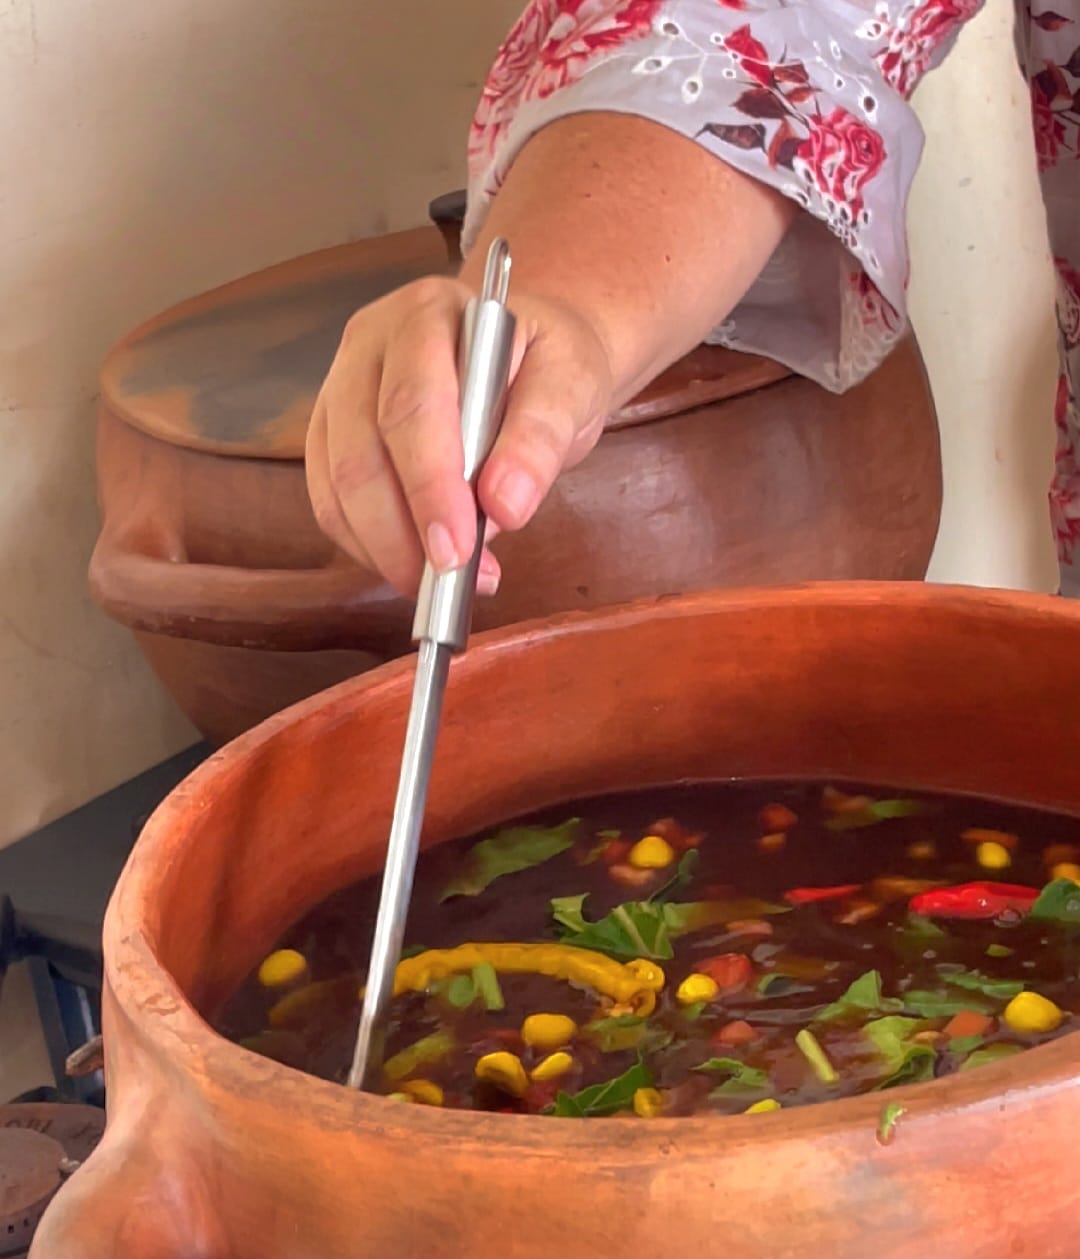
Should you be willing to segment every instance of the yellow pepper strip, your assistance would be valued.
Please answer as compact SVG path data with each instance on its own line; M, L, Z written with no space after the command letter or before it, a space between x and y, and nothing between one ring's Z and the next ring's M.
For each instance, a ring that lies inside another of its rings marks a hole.
M744 1114L753 1114L773 1112L782 1109L781 1105L776 1099L768 1098L754 1103L745 1109Z
M477 1062L475 1068L475 1075L478 1080L490 1083L502 1091L520 1098L527 1090L529 1081L521 1060L515 1055L507 1051L499 1051L482 1056Z
M542 1082L560 1078L572 1070L575 1064L572 1056L564 1051L558 1051L549 1055L534 1067L530 1073L530 1078L535 1082Z
M1025 991L1020 993L1009 1002L1003 1014L1004 1020L1013 1031L1021 1033L1041 1033L1055 1031L1064 1018L1062 1010L1051 1001L1034 992Z
M557 943L467 943L447 950L429 950L399 963L395 975L394 996L410 991L424 992L433 981L455 974L467 973L480 963L487 962L500 974L539 974L580 984L616 1001L630 1005L634 1013L646 1015L655 1009L656 993L664 984L663 970L651 963L635 962L625 965L590 950Z
M638 1088L633 1095L632 1104L635 1114L643 1118L653 1118L662 1114L663 1108L663 1098L660 1092L653 1088Z
M307 970L307 961L301 952L290 949L280 949L267 956L259 967L257 976L260 984L268 988L278 988L297 981L304 976Z

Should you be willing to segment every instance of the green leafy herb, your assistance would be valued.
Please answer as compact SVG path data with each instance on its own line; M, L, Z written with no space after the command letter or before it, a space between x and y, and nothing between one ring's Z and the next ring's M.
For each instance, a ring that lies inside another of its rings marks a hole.
M550 901L550 907L556 923L564 927L571 932L580 932L585 930L587 924L583 914L584 903L587 898L587 894L582 895L554 898Z
M894 1136L897 1124L902 1115L906 1112L906 1108L896 1103L889 1103L882 1107L877 1130L877 1139L883 1145L888 1144Z
M573 846L580 819L572 819L559 826L548 828L530 826L509 828L474 845L465 859L465 869L443 889L440 902L456 896L477 896L497 878L539 865Z
M951 1052L958 1054L968 1054L984 1045L985 1037L981 1035L971 1035L964 1037L957 1037L950 1040L948 1047Z
M743 898L727 901L716 900L667 904L663 907L665 920L672 935L690 934L707 928L741 920L751 919L791 912L792 906L770 902L754 898Z
M842 831L866 828L887 820L921 815L929 811L923 802L907 799L885 799L872 802L862 810L835 815L824 822L828 830Z
M1044 887L1031 908L1030 917L1037 920L1050 921L1072 927L1080 926L1080 885L1070 879L1065 878L1055 880Z
M587 897L583 896L557 898L550 903L556 921L565 928L561 938L564 943L606 953L616 957L667 960L674 956L664 911L674 907L641 902L627 902L617 907L597 922L588 922L583 916L583 906Z
M919 914L909 913L901 930L906 934L919 939L933 939L946 937L947 932L931 919Z
M683 854L678 863L675 873L647 899L651 902L658 904L663 902L675 891L687 885L693 878L699 859L699 853L697 849L689 849Z
M995 1043L975 1050L960 1067L960 1071L965 1071L995 1062L1022 1051L1023 1046L1001 1042Z
M483 998L487 1011L502 1011L505 1007L505 1000L494 968L490 962L483 961L477 964L472 971L472 977L477 993Z
M756 991L762 995L772 997L784 997L801 993L808 993L813 992L814 988L778 971L770 971L761 976L756 985Z
M602 1053L616 1052L638 1048L644 1053L652 1053L666 1047L674 1038L673 1033L662 1028L650 1026L645 1019L634 1015L623 1015L596 1020L584 1026L583 1032L596 1043Z
M455 1039L449 1031L443 1029L422 1038L393 1056L384 1063L383 1070L386 1077L391 1083L395 1083L416 1073L421 1067L440 1060L452 1052L455 1047Z
M768 1074L763 1070L749 1066L736 1059L728 1057L714 1057L694 1068L695 1071L726 1075L728 1078L710 1093L711 1097L727 1096L765 1090L771 1086Z
M839 1076L820 1043L808 1028L804 1028L797 1033L795 1040L796 1045L804 1055L818 1079L824 1083L830 1084L835 1083L839 1080Z
M1010 1000L1024 989L1024 982L1016 980L995 979L978 971L960 970L952 970L945 966L939 966L938 971L944 981L950 985L981 993L995 1001L1006 1002Z
M1011 956L1016 951L1009 947L998 943L991 943L986 950L986 955L993 958L1003 958Z
M904 1003L896 998L887 998L882 995L881 974L875 969L865 973L855 980L839 998L824 1008L814 1019L814 1023L856 1022L871 1014L882 1014L896 1012L903 1008Z
M912 1040L916 1033L927 1029L928 1021L898 1016L889 1016L866 1024L862 1030L864 1035L872 1042L886 1069L886 1075L874 1088L881 1089L933 1078L936 1054L932 1047Z
M640 1060L622 1074L609 1081L588 1087L572 1095L560 1091L548 1112L557 1116L581 1118L613 1114L630 1106L637 1089L653 1087L653 1078L645 1064Z
M993 1002L979 995L952 996L944 993L927 990L912 990L904 994L901 1004L905 1013L929 1019L947 1017L966 1011L976 1011L982 1013L993 1013L996 1008Z

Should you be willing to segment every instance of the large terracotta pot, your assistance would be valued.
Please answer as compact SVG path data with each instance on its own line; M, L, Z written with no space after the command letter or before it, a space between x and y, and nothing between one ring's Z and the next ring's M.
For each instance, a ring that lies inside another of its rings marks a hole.
M409 1107L307 1077L220 1040L205 1023L286 925L329 893L378 867L387 833L412 671L405 660L356 679L269 720L200 767L152 817L119 884L105 923L105 1034L110 1117L104 1142L49 1210L32 1259L387 1259L533 1259L676 1255L843 1259L1076 1259L1080 1199L1075 1142L1080 1123L1080 1034L974 1072L889 1093L907 1109L889 1146L875 1141L882 1096L870 1095L765 1116L577 1122ZM1054 600L918 586L837 586L695 596L564 618L486 637L455 663L432 788L426 845L574 796L681 779L752 775L843 775L1080 809L1074 751L1080 738L1080 611Z
M221 743L292 701L408 651L412 606L361 572L319 533L307 499L301 458L311 404L351 311L423 272L448 271L456 237L454 214L435 208L439 226L342 246L274 267L184 303L133 332L109 355L102 372L97 471L104 525L89 570L93 595L109 614L131 628L160 678L201 732ZM614 417L593 456L561 480L528 530L495 543L505 574L500 594L477 609L478 628L492 628L559 611L590 608L650 595L717 587L817 579L922 579L935 541L941 502L941 472L936 421L918 350L908 341L862 386L838 398L766 359L700 346Z

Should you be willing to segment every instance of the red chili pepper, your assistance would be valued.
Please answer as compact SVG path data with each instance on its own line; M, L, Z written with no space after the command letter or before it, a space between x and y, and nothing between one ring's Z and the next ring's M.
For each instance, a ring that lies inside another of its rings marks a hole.
M1023 914L1028 912L1039 895L1039 891L1025 886L983 881L978 881L946 888L929 890L918 894L911 898L908 905L910 912L931 917L947 917L967 919L991 919L1008 910Z
M814 888L798 888L790 890L784 893L784 899L792 905L799 905L844 898L852 895L860 890L861 884Z

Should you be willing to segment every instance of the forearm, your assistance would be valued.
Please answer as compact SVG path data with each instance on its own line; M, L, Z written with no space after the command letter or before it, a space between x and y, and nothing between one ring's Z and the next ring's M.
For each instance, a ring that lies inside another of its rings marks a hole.
M635 116L597 112L561 118L535 135L517 157L462 268L462 278L476 286L489 240L500 234L512 243L514 290L567 303L592 325L608 353L614 384L614 405L621 405L671 363L697 345L739 302L779 243L796 210L779 193L738 172L692 141L660 125Z

